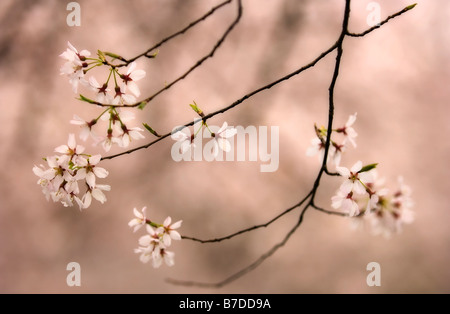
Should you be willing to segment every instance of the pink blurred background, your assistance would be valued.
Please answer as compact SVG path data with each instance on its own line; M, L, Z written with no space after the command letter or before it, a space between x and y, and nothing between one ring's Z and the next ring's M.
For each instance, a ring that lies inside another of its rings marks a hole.
M176 255L176 266L153 269L150 264L142 264L133 252L141 233L134 234L127 225L134 207L148 206L150 218L160 222L169 214L174 220L183 219L182 234L203 238L219 237L266 221L297 202L309 191L320 165L317 159L306 157L305 152L314 133L313 124L327 123L327 100L335 54L330 55L310 70L252 98L236 108L209 121L213 125L280 126L280 166L276 173L260 173L260 162L174 162L169 155L172 141L168 139L148 149L101 163L111 172L105 182L113 187L104 206L96 202L81 213L77 207L65 208L60 204L46 201L31 169L79 129L69 123L74 113L92 119L99 110L77 101L66 78L58 74L63 61L58 57L69 41L79 49L111 51L128 58L144 51L159 40L183 27L221 1L177 0L81 1L81 27L69 27L66 23L68 1L9 1L0 2L0 163L0 292L7 293L113 293L437 293L450 292L449 169L449 97L450 3L444 0L432 1L419 0L416 8L365 37L345 39L341 71L336 88L336 125L343 124L349 115L358 112L356 125L358 148L344 155L342 164L348 166L360 159L367 163L380 162L379 171L393 186L398 175L402 174L414 193L416 221L390 240L373 236L367 231L351 231L349 220L309 210L302 225L284 248L248 275L220 289L191 288L174 286L164 281L167 277L208 282L221 280L249 264L281 239L297 220L298 209L269 227L217 244L200 244L187 241L175 242L172 248ZM229 104L247 93L308 63L335 42L340 30L344 1L244 0L244 13L241 21L214 57L186 79L148 105L136 122L146 122L160 133L169 132L173 126L191 121L195 116L188 106L194 99L207 114ZM140 84L143 96L151 94L182 73L208 51L233 19L236 9L233 3L183 36L162 47L156 60L138 59L138 66L147 71L147 76ZM355 32L366 30L369 0L352 2L350 29ZM340 183L337 178L324 177L318 196L320 205L330 209L330 199ZM66 266L70 261L81 264L82 287L68 287ZM368 287L366 265L374 261L381 264L382 287ZM411 1L379 1L383 18L403 8ZM146 133L146 139L131 144L137 146L153 139ZM85 143L91 153L102 151Z

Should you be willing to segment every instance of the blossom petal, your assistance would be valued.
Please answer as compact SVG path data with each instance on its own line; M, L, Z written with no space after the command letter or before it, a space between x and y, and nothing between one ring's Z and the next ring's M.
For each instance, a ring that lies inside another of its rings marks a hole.
M366 189L360 181L358 180L353 183L353 187L352 189L354 193L359 194L364 194L366 193ZM348 182L350 182L349 180Z
M93 171L95 175L99 178L103 178L107 177L109 173L106 169L100 167L97 167L93 168Z
M341 192L346 195L350 193L352 191L353 187L353 182L350 181L350 180L346 180L341 184L340 189Z
M129 67L127 71L127 75L128 75L133 72L133 71L136 67L136 62L132 62Z
M140 219L143 219L144 217L142 213L140 212L135 208L133 210L134 215Z
M95 186L95 183L96 179L94 178L96 178L93 172L90 172L86 173L86 181L88 185L92 188L96 187Z
M360 171L362 168L362 161L358 161L351 167L350 171L353 173L356 173Z
M76 180L82 180L86 178L86 169L84 168L80 168L82 169L78 169L76 174L74 178Z
M237 129L235 128L229 128L231 129L227 129L222 132L221 132L219 136L223 138L227 138L232 137L237 134Z
M141 96L140 95L140 90L138 86L135 82L131 81L127 83L128 90L137 97Z
M85 194L83 198L83 208L88 208L91 204L92 200L92 196L90 192L89 192Z
M349 126L353 125L356 120L357 116L357 113L354 114L350 116L349 117L345 125L347 127L351 127Z
M343 177L347 177L346 178L350 176L350 171L345 167L336 167L336 171Z
M170 227L169 226L171 222L171 217L169 217L171 216L167 217L164 221L163 225L166 227Z
M220 131L217 131L218 134L222 133L228 126L227 122L225 121L222 126L219 130Z
M146 76L146 72L144 70L140 69L139 70L133 71L130 76L130 77L133 81L137 81L145 77Z
M178 141L183 141L191 137L185 134L187 133L185 133L181 131L176 131L178 132L173 133L171 136L172 139ZM184 127L183 130L185 129Z
M110 185L98 184L97 183L96 188L104 191L109 191L111 190L111 186Z
M92 195L95 199L103 204L105 201L106 203L106 197L103 192L99 189L96 189L96 188L92 190Z
M165 251L164 256L164 260L166 264L166 265L170 267L174 265L174 259L175 253L169 251Z
M71 125L72 124L77 125L85 125L86 123L86 121L77 115L75 113L72 120L70 120Z
M141 220L137 218L133 218L133 219L129 221L128 226L130 227L134 227L141 224Z
M172 230L170 233L170 237L174 240L181 240L181 236L179 232L175 231Z
M69 148L74 149L76 147L76 143L75 136L72 132L70 135L69 133L68 146Z
M166 247L169 247L171 244L171 236L169 234L165 233L163 236L163 242Z
M230 152L231 150L231 145L229 141L225 139L221 138L217 138L217 141L219 146L222 150L226 152Z
M95 165L99 163L101 159L101 155L99 153L98 155L94 155L90 157L89 158L89 162L91 165Z
M173 230L174 229L178 229L180 226L181 228L182 220L180 220L176 222L171 225L171 229Z
M69 151L69 147L66 145L61 145L55 148L55 152L57 152L63 154L67 154Z
M149 235L145 235L141 237L140 237L138 241L139 243L139 245L144 246L149 246L151 244L152 240L151 236Z
M368 172L364 172L359 174L358 176L362 182L366 183L365 184L369 183L373 183L374 181L373 175L370 171Z

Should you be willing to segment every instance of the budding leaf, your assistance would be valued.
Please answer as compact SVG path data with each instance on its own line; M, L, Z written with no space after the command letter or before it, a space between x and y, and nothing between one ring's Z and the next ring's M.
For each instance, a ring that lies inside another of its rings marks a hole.
M161 137L161 135L160 135L154 130L146 123L143 123L143 126L151 133L157 137Z
M201 117L204 117L204 115L203 111L199 108L195 102L194 100L194 104L190 104L191 108Z
M103 53L107 56L117 59L123 59L122 57L116 54L108 52Z
M98 104L97 102L86 97L81 94L80 93L80 98L77 99L83 101L90 103L91 104Z
M370 164L363 167L358 173L366 172L371 170L377 167L378 163L373 163L375 164Z
M406 7L405 6L405 10L410 10L414 8L417 4L417 3L410 5Z
M141 101L138 106L138 110L139 109L143 110L147 104L149 102L145 101Z
M154 53L150 54L146 54L145 56L149 58L154 58L158 55L159 51L160 50L156 50Z

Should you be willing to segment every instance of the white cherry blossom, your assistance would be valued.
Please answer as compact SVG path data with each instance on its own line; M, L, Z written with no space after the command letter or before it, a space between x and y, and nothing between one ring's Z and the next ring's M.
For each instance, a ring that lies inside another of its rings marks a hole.
M141 212L139 212L135 207L133 210L135 217L128 223L129 227L133 228L133 232L135 232L141 228L142 226L146 225L146 211L147 207L146 206L142 208Z
M342 132L346 137L345 140L349 142L356 148L357 144L356 146L355 138L356 138L358 134L357 133L352 126L355 122L357 117L357 112L349 117L344 127L338 129L338 132Z
M88 122L83 119L77 115L74 115L73 119L69 121L71 124L80 126L81 130L79 134L80 140L81 138L85 142L90 135L93 139L97 139L97 135L93 132L92 127L98 122L94 119L90 122Z
M107 85L106 83L102 85L99 84L95 77L91 76L89 79L89 85L96 93L96 101L97 101L104 104L108 104L112 102L112 96L108 93L110 90Z
M182 221L181 220L176 222L172 224L171 221L172 223L171 217L167 217L164 222L163 225L162 229L163 235L162 239L165 246L167 247L171 245L171 240L181 240L181 236L178 231L174 230L180 228L182 223Z
M132 62L129 66L128 70L127 70L126 74L120 75L120 77L123 81L124 83L127 87L129 91L137 97L141 96L140 95L140 91L138 86L135 82L140 80L145 77L146 73L144 70L136 70L136 62Z
M341 176L347 179L341 185L340 189L344 194L348 194L351 192L358 194L366 194L366 187L363 185L373 182L373 178L371 172L366 172L358 173L362 168L362 162L358 161L350 169L343 167L337 167L336 170Z
M338 190L337 194L331 198L332 202L332 207L336 209L340 209L351 217L359 215L360 212L359 207L357 203L353 197L353 193L344 193L343 191L339 190Z

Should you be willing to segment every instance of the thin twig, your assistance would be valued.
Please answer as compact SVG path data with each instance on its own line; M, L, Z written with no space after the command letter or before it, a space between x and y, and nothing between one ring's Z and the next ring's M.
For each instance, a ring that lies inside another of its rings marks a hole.
M338 212L334 211L330 211L322 208L314 204L311 204L312 207L317 210L324 213L331 215L335 215L344 217L348 217L350 216L346 213Z
M378 24L372 27L361 33L351 33L347 31L346 34L347 35L353 37L362 37L375 30L379 28L383 25L389 21L389 20L401 15L406 12L414 8L417 4L418 3L414 4L413 4L406 7L400 11L392 15L391 15L384 20Z
M221 242L221 241L230 239L238 235L255 230L260 228L269 226L271 224L283 216L295 209L303 205L304 202L311 196L312 192L311 190L299 203L285 210L281 213L267 222L266 223L247 228L226 236L219 238L204 240L192 237L186 236L182 236L182 239L191 240L196 242L205 243Z

